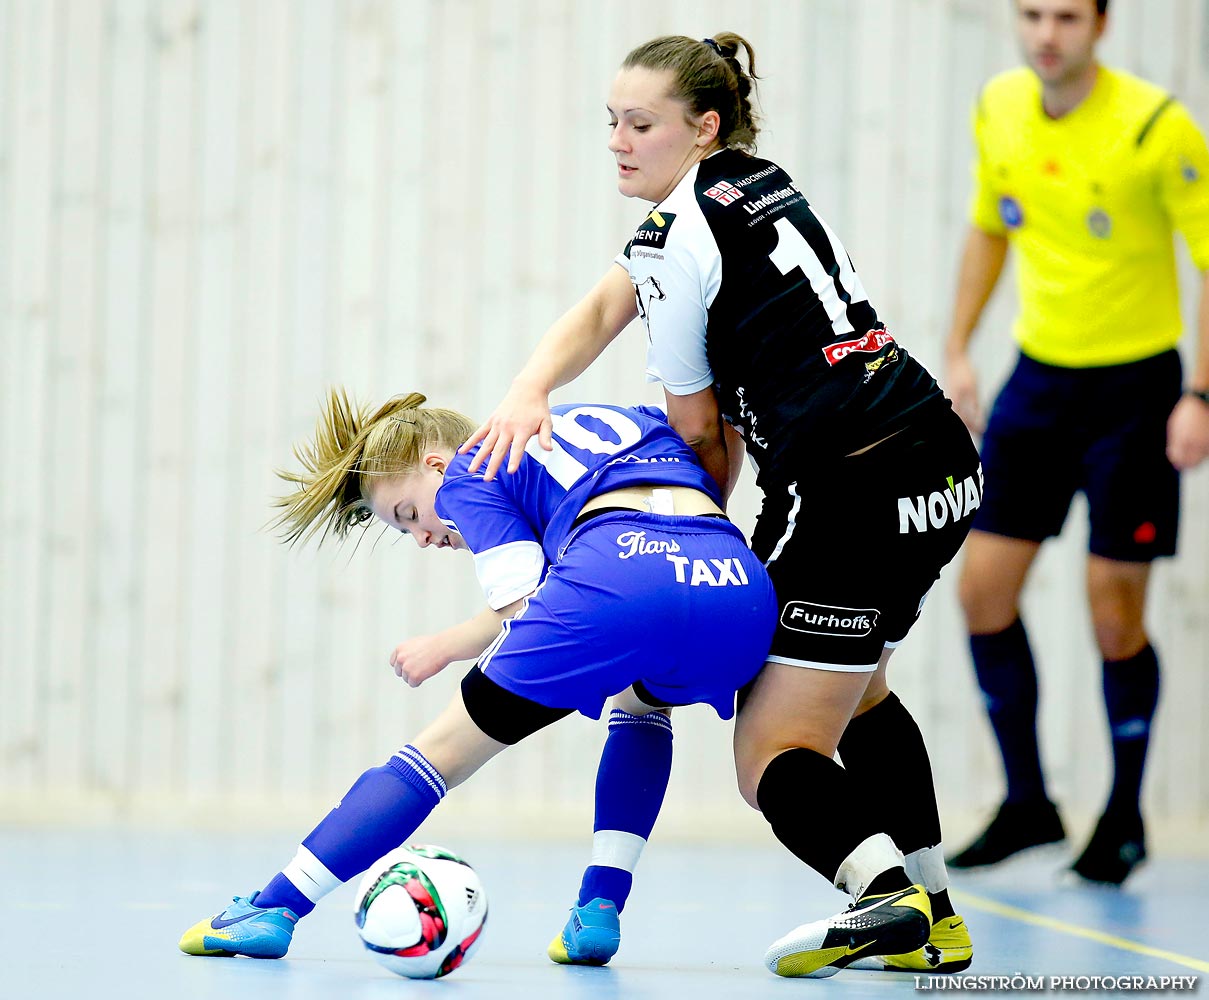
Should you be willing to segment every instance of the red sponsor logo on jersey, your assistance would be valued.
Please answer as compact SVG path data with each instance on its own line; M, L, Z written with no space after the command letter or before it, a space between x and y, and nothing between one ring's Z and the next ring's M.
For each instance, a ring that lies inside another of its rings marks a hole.
M712 186L703 192L705 196L717 201L724 206L729 205L743 197L743 192L733 185L725 181L719 181L716 185Z
M835 342L824 347L823 352L829 364L832 366L852 352L876 353L888 344L893 343L894 337L886 330L870 330L858 339Z

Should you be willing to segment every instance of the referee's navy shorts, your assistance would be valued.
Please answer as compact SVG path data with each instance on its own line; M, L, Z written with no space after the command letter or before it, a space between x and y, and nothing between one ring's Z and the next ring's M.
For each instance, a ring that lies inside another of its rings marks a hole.
M779 616L769 660L801 667L858 672L874 671L884 648L901 642L917 619L930 588L964 542L982 498L983 486L977 451L962 421L949 408L925 419L865 452L824 466L803 468L797 482L764 487L765 497L752 538L752 549L765 564L778 594Z
M981 451L988 487L973 528L1007 537L1039 542L1060 533L1075 492L1083 491L1089 506L1091 554L1115 560L1143 562L1175 554L1179 519L1179 474L1166 458L1166 424L1181 394L1182 376L1179 354L1173 350L1133 363L1076 370L1044 364L1023 355L997 397L989 417Z

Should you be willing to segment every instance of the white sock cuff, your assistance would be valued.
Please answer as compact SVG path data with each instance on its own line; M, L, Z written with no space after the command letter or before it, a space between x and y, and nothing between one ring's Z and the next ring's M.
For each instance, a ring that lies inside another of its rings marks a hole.
M610 730L615 726L628 725L635 725L652 726L672 732L672 724L669 717L657 711L638 715L629 713L619 709L613 709L610 714L609 723Z
M311 902L317 903L327 894L343 883L305 846L299 846L295 856L281 873Z
M908 876L914 884L922 884L930 894L949 889L949 883L941 845L936 845L915 851L905 856L904 865Z
M447 793L447 786L443 777L416 746L407 744L394 754L388 763L406 776L406 771L414 774L423 785L427 785L436 795L438 800L443 799Z
M890 869L904 865L904 857L887 834L879 833L867 838L841 863L833 883L838 889L848 892L855 900L864 895L869 885L877 876Z
M602 830L594 833L590 865L616 868L633 873L646 843L646 839L635 834L614 830Z

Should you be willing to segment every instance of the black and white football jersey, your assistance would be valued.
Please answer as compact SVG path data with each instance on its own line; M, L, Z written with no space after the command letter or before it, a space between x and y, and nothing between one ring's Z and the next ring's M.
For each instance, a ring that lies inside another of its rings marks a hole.
M696 164L665 200L651 211L616 261L628 271L648 335L647 376L675 396L715 387L723 417L740 431L764 482L797 479L794 470L802 461L843 456L901 429L929 409L947 404L928 370L912 358L879 320L843 245L780 166L727 148Z

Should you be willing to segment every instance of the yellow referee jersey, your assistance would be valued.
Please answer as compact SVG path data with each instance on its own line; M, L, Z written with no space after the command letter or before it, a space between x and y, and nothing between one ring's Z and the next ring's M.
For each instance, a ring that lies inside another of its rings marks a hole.
M1180 229L1198 269L1209 269L1209 155L1203 135L1182 104L1156 86L1128 74L1101 66L1092 92L1080 105L1056 121L1043 112L1040 81L1030 69L1020 67L991 79L981 93L972 118L977 151L970 221L985 232L1007 236L1016 250L1020 306L1013 333L1024 353L1038 361L1069 368L1125 363L1148 357L1177 345L1181 330L1172 228Z

